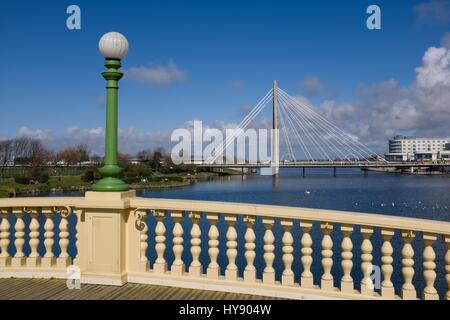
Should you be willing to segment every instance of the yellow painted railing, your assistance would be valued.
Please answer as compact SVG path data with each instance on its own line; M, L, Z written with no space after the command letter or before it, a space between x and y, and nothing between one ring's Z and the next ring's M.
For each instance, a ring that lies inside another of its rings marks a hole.
M226 291L291 298L410 299L440 299L435 283L437 278L448 287L441 297L450 300L450 223L430 220L326 210L221 202L138 198L133 192L117 193L105 193L87 192L83 198L26 198L0 199L0 277L67 277L66 268L73 263L81 270L81 283L93 283L119 285L129 282L155 284L211 290ZM72 260L68 253L70 233L76 226L76 242L69 245L77 250ZM372 274L377 267L374 262L375 254L380 256L380 287ZM402 277L401 287L395 288L392 277L396 270ZM445 247L442 255L437 256L435 250L437 241ZM273 262L281 258L282 264L279 278ZM414 285L415 279L424 284L420 293ZM302 266L294 267L294 256L298 256ZM238 223L245 225L243 232L238 232ZM394 238L399 235L400 243L393 246ZM236 263L240 256L245 258L244 264ZM354 275L358 271L361 275L357 284ZM299 230L299 239L294 238L294 229ZM420 252L415 247L413 241L420 242ZM218 261L220 256L227 263L221 266ZM321 268L313 268L314 259L316 264L320 261ZM256 272L258 265L263 267L260 273ZM69 228L69 220L76 224ZM257 231L256 224L261 226L261 231ZM361 241L354 241L354 237L360 237ZM393 251L398 247L400 255Z

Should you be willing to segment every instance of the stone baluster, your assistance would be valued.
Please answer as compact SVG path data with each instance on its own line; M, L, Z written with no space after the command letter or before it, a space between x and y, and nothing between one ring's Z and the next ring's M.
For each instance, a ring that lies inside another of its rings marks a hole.
M361 281L361 294L371 296L374 294L374 284L372 280L371 275L373 270L373 266L372 262L373 258L372 254L373 248L372 244L370 239L373 233L373 228L366 226L361 226L361 232L363 239L361 246L361 269L363 277Z
M8 220L8 218L11 214L11 210L1 209L0 210L0 214L1 218L0 229L0 268L9 266L11 262L11 258L8 252L8 247L10 243L10 224Z
M247 263L244 272L244 281L249 282L254 282L256 279L256 269L254 265L255 255L256 257L255 250L255 246L256 248L255 241L256 237L253 228L255 221L255 217L251 216L246 216L244 220L247 227L244 237L245 241L245 248L246 250L244 255Z
M354 283L352 278L351 273L353 266L352 257L353 259L353 252L352 254L353 245L352 241L350 237L353 231L354 227L351 225L342 225L341 230L343 235L343 239L341 245L342 250L341 257L342 257L341 266L343 271L343 275L341 279L341 292L346 293L353 293L354 289Z
M32 209L30 212L31 220L29 226L30 231L29 236L30 237L29 242L30 248L31 250L29 255L26 260L26 267L36 267L40 265L41 259L37 250L39 243L39 227L40 227L38 219L39 215L39 211L36 209Z
M283 254L282 259L284 265L284 269L282 275L282 285L289 286L294 285L294 273L292 269L292 264L294 259L293 254L293 239L292 235L291 230L293 223L293 221L289 219L281 219L281 225L284 231L282 239L282 245L283 243L282 250Z
M303 232L301 240L301 244L302 248L301 249L302 255L301 260L303 267L303 271L301 275L301 286L305 288L313 288L313 275L311 271L311 267L313 260L312 255L313 251L312 246L313 242L310 234L312 226L313 226L312 222L305 221L301 221L300 226Z
M65 268L71 264L71 260L67 250L69 243L69 239L68 222L67 218L69 213L63 209L60 211L61 217L61 218L59 226L59 239L60 253L57 259L56 260L57 267L61 268Z
M381 235L383 242L381 249L381 253L382 255L381 260L382 264L381 271L383 275L383 280L381 284L381 295L382 297L391 299L395 298L395 289L393 284L391 278L393 271L393 265L392 267L393 259L392 255L393 253L393 247L391 243L391 239L395 232L393 229L382 228Z
M54 238L55 235L54 230L54 223L52 218L54 211L50 208L45 208L41 210L46 219L44 225L44 244L46 252L45 253L41 260L42 267L46 268L50 268L55 265L56 261L53 251L54 243L55 243Z
M165 243L166 239L165 235L166 229L164 224L165 212L164 210L154 210L153 213L157 221L155 228L155 249L157 256L153 268L154 272L159 273L165 273L167 270L167 263L164 257L164 253L166 248L166 244Z
M217 258L219 253L218 245L219 247L219 231L217 227L218 220L220 215L216 213L207 213L207 219L210 224L210 228L208 234L209 239L208 244L209 247L208 252L210 258L210 262L207 268L207 278L214 279L218 279L220 274L220 267L217 262Z
M445 263L445 278L447 286L447 290L445 298L447 299L445 300L450 300L450 236L446 235L445 237L444 235L444 241L446 246Z
M423 299L428 300L439 300L439 296L434 286L434 283L436 279L436 271L435 273L436 265L435 260L436 256L433 247L433 243L436 241L437 237L435 234L423 233L422 237L424 242L423 261L423 274L425 285L423 293Z
M265 267L263 273L263 283L270 284L275 284L275 269L273 268L273 264L275 257L274 251L275 249L274 243L275 239L272 229L275 221L273 218L263 218L263 222L265 229L264 238L263 236L264 246L264 255L263 255L265 263Z
M404 283L402 287L402 298L406 300L417 299L416 291L414 286L412 282L414 274L414 250L411 243L415 236L414 231L402 230L402 236L404 243L402 251L402 272L404 280Z
M181 223L182 218L183 219L183 211L172 211L171 215L174 220L173 235L173 246L174 260L171 267L171 273L174 275L182 275L185 270L185 266L182 259L183 247L183 229Z
M189 267L189 276L200 277L202 273L202 266L199 260L199 258L201 251L201 229L199 225L199 221L201 218L201 212L191 212L189 216L193 223L190 234L191 236L191 247L190 251L192 256L192 261Z
M321 242L322 248L322 260L323 274L321 278L321 290L333 290L334 286L333 281L333 277L331 273L333 262L332 255L333 257L333 250L332 252L333 243L332 239L330 235L333 229L333 225L327 222L321 224L321 228L323 233L322 244Z
M23 220L24 211L20 209L13 209L13 213L16 217L16 222L14 226L15 232L14 236L15 236L14 244L16 249L16 252L13 258L11 263L12 267L21 267L25 265L25 255L23 249L25 242L24 238L25 234L25 224Z
M147 218L148 214L147 211L138 211L137 214L138 229L140 233L139 237L140 243L140 254L139 267L141 271L145 272L149 270L149 262L147 257L148 241L148 231Z
M236 215L225 214L225 220L228 225L228 229L226 233L226 237L227 241L226 243L227 249L226 253L228 260L228 264L226 268L225 275L226 280L237 280L238 274L238 268L236 264L237 250L237 238L238 236L236 231L235 226L237 219Z

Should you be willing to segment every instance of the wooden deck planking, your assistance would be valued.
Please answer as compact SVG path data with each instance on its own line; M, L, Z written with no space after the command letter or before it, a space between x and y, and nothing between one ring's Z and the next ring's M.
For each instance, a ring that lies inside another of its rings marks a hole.
M67 288L65 280L51 279L0 279L0 300L73 300L152 300L252 300L256 299L267 300L273 299L269 297L203 290L170 287L129 283L121 287L113 286L82 284L80 290L71 290Z

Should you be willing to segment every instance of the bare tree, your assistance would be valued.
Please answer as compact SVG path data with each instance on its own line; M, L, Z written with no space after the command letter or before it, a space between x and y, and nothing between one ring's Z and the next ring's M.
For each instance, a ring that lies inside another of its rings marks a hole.
M76 149L78 153L78 162L90 161L89 160L89 156L90 152L88 147L87 144L81 143L76 148Z

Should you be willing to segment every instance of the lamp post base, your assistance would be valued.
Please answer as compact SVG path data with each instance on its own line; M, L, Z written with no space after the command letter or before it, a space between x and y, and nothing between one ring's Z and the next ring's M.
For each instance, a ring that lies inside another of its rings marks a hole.
M100 180L93 185L92 188L93 191L112 192L128 191L129 190L129 186L123 181L117 178L113 177L105 177Z

